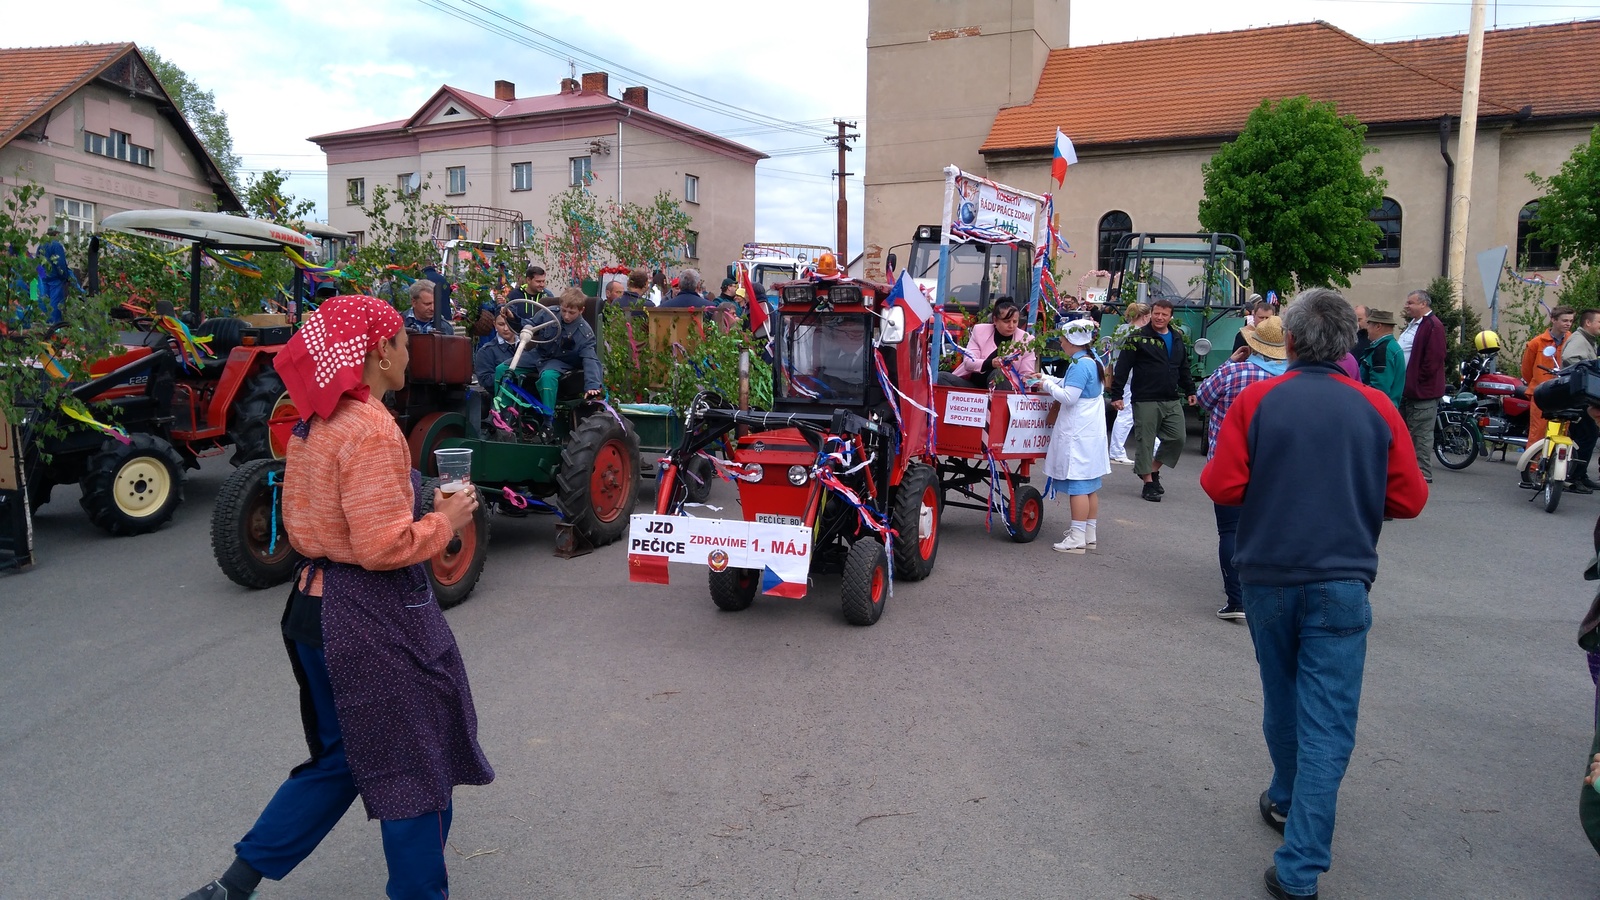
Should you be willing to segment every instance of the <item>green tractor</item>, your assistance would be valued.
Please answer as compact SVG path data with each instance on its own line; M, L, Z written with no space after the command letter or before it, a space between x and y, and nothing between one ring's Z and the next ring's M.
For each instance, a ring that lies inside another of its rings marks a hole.
M1197 382L1208 376L1227 359L1236 336L1244 325L1248 294L1244 285L1250 275L1244 241L1237 235L1217 233L1134 233L1123 236L1113 251L1108 303L1118 311L1136 300L1147 303L1157 299L1168 299L1174 304L1174 325L1190 342L1192 371ZM1101 320L1101 333L1109 336L1122 321L1121 316L1108 314Z

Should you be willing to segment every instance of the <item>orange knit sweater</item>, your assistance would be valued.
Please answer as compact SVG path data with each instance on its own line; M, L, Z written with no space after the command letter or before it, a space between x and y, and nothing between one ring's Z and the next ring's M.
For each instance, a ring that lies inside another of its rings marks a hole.
M376 571L396 570L430 558L445 548L454 534L446 516L435 511L414 522L408 447L391 414L375 397L363 403L345 397L329 418L314 420L307 439L292 438L288 444L282 503L285 530L294 549L309 559L323 558ZM322 593L319 573L305 589L314 596Z

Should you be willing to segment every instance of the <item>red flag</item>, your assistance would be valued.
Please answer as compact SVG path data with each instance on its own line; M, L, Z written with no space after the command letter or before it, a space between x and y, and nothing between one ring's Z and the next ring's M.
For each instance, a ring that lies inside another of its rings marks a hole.
M669 557L661 556L629 553L628 560L630 582L660 584L669 584Z
M768 313L764 303L760 300L755 291L749 268L741 266L740 271L741 286L744 291L749 313L750 329L752 333L760 333L765 327L768 320Z

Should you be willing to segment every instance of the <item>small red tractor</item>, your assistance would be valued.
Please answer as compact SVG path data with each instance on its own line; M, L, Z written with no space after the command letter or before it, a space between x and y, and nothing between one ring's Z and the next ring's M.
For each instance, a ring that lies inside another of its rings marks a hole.
M630 578L661 583L667 560L708 564L711 599L723 610L747 609L758 593L803 597L811 571L842 571L844 618L853 625L871 625L880 618L893 580L917 581L933 571L940 535L941 487L930 437L930 328L923 324L907 332L903 307L885 308L887 287L851 278L821 278L778 284L773 346L774 408L771 412L740 411L715 394L702 392L688 409L684 439L662 461L655 516L635 516L630 538ZM690 481L681 474L712 445L727 440L732 460L714 464L737 484L744 523L686 517Z

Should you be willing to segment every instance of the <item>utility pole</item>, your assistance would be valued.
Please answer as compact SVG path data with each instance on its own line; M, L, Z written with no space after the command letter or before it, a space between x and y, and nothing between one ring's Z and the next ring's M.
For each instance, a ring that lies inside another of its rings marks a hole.
M1447 276L1455 290L1458 301L1465 305L1465 272L1470 214L1481 66L1482 62L1486 0L1473 0L1465 66L1462 109L1458 144L1457 187L1452 204L1450 246Z
M837 220L836 224L837 254L840 270L845 269L848 265L848 213L845 177L856 173L846 171L846 153L852 149L848 143L859 138L859 134L848 130L856 127L856 123L836 119L834 123L838 129L838 134L824 139L837 145L838 157L838 169L833 173L838 180Z

